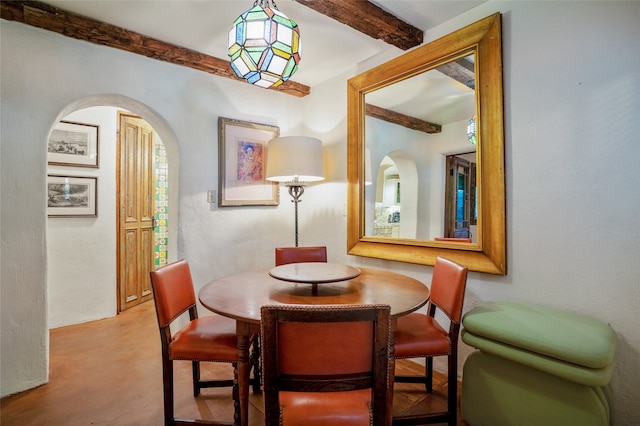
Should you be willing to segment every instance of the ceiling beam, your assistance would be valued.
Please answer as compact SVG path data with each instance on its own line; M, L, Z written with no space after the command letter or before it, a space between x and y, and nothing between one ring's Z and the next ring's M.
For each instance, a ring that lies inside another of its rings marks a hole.
M373 38L382 40L403 50L407 50L423 43L423 31L403 21L374 4L368 1L362 0L355 1L351 0L293 0L353 28Z
M466 58L462 58L456 61L452 61L435 68L437 70L468 87L474 90L475 86L475 75L474 64Z
M441 125L432 123L413 117L377 106L370 104L366 104L365 111L366 115L411 129L428 133L441 133Z
M193 50L171 44L128 30L56 8L47 4L35 1L0 1L0 15L2 19L19 22L61 34L65 36L126 51L162 61L191 68L209 73L218 76L242 81L231 68L229 61L210 56ZM310 87L290 80L272 89L281 92L298 97L304 97L310 93Z

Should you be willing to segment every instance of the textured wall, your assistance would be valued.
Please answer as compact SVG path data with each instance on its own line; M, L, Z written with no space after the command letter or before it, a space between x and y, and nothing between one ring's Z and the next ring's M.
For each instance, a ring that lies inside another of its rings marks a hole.
M265 268L273 263L273 247L293 243L293 207L284 191L280 206L221 209L206 203L206 191L217 187L217 119L218 115L280 126L282 135L302 134L321 138L324 143L327 181L307 188L301 208L301 244L327 244L330 261L390 269L430 282L430 267L345 256L346 114L346 80L358 71L315 88L311 96L302 100L252 88L247 85L66 38L3 20L0 27L2 59L1 180L1 395L6 395L47 381L47 272L45 204L46 136L61 112L76 100L100 94L120 95L147 109L143 117L175 144L168 156L177 160L178 206L176 256L190 259L197 287L215 277L247 269ZM469 278L467 310L484 300L523 300L586 314L610 323L619 336L617 368L613 381L615 425L640 424L640 334L637 328L640 305L640 231L637 214L640 209L639 128L640 92L640 58L636 44L640 37L640 2L509 2L491 1L425 34L429 41L500 10L503 14L506 143L508 275L503 277L472 273ZM470 350L463 346L462 362Z

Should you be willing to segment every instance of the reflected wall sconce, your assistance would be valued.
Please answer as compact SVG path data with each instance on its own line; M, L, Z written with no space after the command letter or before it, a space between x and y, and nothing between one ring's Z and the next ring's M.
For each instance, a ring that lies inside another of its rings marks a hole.
M301 58L300 54L301 48L300 31L298 25L277 9L275 1L271 0L256 0L252 8L244 12L234 21L233 26L229 32L228 51L232 68L238 77L243 78L249 83L266 88L276 87L289 79L297 70Z
M320 181L324 179L322 148L322 142L317 138L299 136L273 138L268 144L266 174L266 180L284 183L295 205L295 246L298 247L298 205L304 192L304 188L308 182Z

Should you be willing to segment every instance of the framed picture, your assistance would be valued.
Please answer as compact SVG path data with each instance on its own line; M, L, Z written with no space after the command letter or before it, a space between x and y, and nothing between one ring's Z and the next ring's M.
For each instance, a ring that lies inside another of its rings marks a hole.
M99 168L99 126L95 125L65 121L60 121L56 125L51 133L48 143L48 163L52 165Z
M268 142L272 139L279 136L279 127L266 125L219 117L219 198L218 203L219 207L262 205L279 205L279 188L277 182L266 181L266 164L268 153Z
M47 213L49 217L97 217L97 177L72 176L48 175L47 182Z

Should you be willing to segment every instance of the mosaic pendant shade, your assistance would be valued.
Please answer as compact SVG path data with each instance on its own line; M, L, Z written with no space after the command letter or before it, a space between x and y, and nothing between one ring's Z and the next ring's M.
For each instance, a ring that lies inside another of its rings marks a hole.
M248 83L266 88L278 86L289 79L297 71L300 58L301 42L299 28L295 22L276 9L272 9L267 0L266 5L256 5L243 13L235 20L229 34L228 52L233 70L241 78L246 79Z

